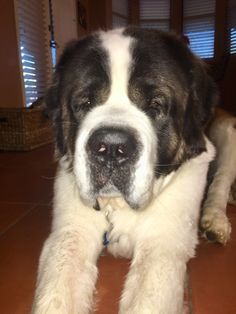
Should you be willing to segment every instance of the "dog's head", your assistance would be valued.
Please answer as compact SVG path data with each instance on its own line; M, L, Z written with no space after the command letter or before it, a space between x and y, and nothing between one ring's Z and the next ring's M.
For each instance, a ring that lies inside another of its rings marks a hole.
M184 161L197 155L205 150L205 143L202 128L208 119L215 101L215 89L202 64L181 41L172 35L156 31L129 28L105 32L99 32L72 44L65 50L57 66L53 83L46 98L47 105L52 114L55 127L57 148L60 158L69 164L68 171L73 171L82 199L90 205L94 205L98 196L113 196L122 195L132 208L144 207L150 199L155 178L166 175L178 168Z

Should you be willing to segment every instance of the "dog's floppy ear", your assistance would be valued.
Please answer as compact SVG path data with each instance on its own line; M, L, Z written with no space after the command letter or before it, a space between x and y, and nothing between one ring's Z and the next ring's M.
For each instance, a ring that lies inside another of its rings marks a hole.
M54 123L55 118L57 115L59 110L58 89L58 82L57 75L54 75L53 82L52 84L47 91L45 96L46 108L47 113Z
M66 137L68 138L69 129L68 118L69 113L67 107L63 102L65 102L65 96L63 90L63 84L66 85L61 81L65 80L63 73L64 73L64 69L72 53L78 42L76 41L72 41L67 44L64 50L56 67L54 74L52 83L45 96L46 108L47 113L51 119L53 123L57 152L56 150L57 155L62 156L67 155L68 149L66 141Z
M59 78L57 73L55 73L53 81L53 83L49 89L48 90L45 97L46 107L47 113L51 119L53 124L54 133L56 144L56 154L61 156L65 155L67 151L64 139L63 122L62 107L60 103L59 82Z
M218 94L218 90L215 84L212 79L207 72L207 68L206 64L201 61L202 60L197 59L193 73L192 91L194 100L195 108L197 116L202 126L205 126L210 119L212 118L214 111L219 99Z
M185 114L185 120L183 133L186 146L186 153L189 158L193 157L197 155L205 150L204 129L207 123L213 115L215 107L218 101L218 92L215 84L212 79L207 73L205 65L201 61L196 58L195 65L192 71L192 80L191 89L190 93Z

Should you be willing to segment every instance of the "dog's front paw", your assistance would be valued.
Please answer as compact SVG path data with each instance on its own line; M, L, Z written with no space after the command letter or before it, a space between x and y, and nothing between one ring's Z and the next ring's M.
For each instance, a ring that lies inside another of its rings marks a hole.
M231 226L229 221L226 215L223 211L217 211L205 208L205 213L204 213L201 219L201 229L203 233L203 234L207 239L211 241L220 243L224 245L226 244L230 237L231 230Z
M130 240L127 235L121 235L117 241L115 242L110 241L108 246L107 248L110 253L115 257L123 257L129 259L131 259L133 255L133 246Z
M132 231L135 225L136 218L136 214L126 210L120 209L115 209L109 211L107 215L107 219L111 227L108 233L108 239L109 243L108 247L108 251L115 256L119 256L127 258L131 258L133 253L133 236Z
M62 301L63 297L56 294L53 294L41 299L34 302L32 310L32 314L49 314L53 313L64 314L68 313L67 308L66 310L65 306Z

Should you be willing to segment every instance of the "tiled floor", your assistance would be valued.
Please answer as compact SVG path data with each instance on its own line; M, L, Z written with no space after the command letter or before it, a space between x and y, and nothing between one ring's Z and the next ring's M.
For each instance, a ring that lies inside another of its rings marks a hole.
M228 214L230 218L232 226L231 241L224 247L204 241L200 245L197 250L196 258L189 263L190 283L192 291L192 301L194 312L194 314L236 314L236 207L228 205Z
M43 242L50 231L52 190L55 165L52 158L53 152L51 145L26 153L0 153L0 314L26 314L30 312L35 283L38 259ZM236 207L229 206L230 218L233 226L232 239L226 247L219 246L202 241L197 251L197 257L189 263L189 281L191 293L192 313L197 314L236 314ZM100 273L97 286L98 290L97 299L97 314L117 314L119 296L121 291L124 278L128 270L129 261L121 259L115 259L110 256L104 256L99 259L99 269Z

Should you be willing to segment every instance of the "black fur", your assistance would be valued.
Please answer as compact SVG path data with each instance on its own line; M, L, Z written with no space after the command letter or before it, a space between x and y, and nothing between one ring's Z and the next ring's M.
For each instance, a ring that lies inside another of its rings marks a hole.
M216 89L211 79L206 72L205 66L190 50L183 42L174 35L152 30L141 30L137 28L130 28L125 31L126 35L136 38L135 44L132 48L133 60L129 85L129 96L133 102L149 113L153 121L156 131L159 135L158 156L159 163L156 168L156 172L157 176L169 173L177 168L183 161L199 154L205 150L205 142L203 136L203 127L210 118L217 101L217 94Z
M107 57L105 52L100 45L100 43L95 34L94 36L87 37L82 40L73 42L68 45L64 51L60 60L56 68L53 83L46 96L46 101L49 113L52 117L54 123L55 129L57 149L60 157L67 154L71 158L73 158L75 139L80 123L86 113L93 107L103 103L108 96L110 83L109 70L107 63Z

